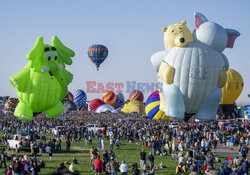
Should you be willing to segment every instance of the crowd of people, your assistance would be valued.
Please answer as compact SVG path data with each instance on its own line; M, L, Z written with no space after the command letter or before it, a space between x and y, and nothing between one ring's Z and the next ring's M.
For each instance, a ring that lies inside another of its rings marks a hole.
M24 169L34 174L38 174L42 167L38 163L36 156L45 152L49 154L50 160L53 160L52 155L56 152L60 152L62 145L62 139L65 139L66 151L70 151L71 142L80 142L83 138L85 144L92 145L92 140L97 138L99 147L91 147L90 152L90 167L96 175L104 172L107 174L115 175L119 173L125 175L129 172L134 175L141 174L145 175L150 174L157 174L157 169L163 168L167 168L167 162L162 162L157 166L154 161L160 156L170 155L172 160L176 162L176 174L200 174L219 173L224 175L231 174L248 174L248 149L250 142L249 122L244 123L235 120L231 121L238 128L229 129L225 126L220 127L216 121L196 122L193 120L186 122L179 120L151 120L144 118L139 114L123 114L125 113L109 114L103 113L99 114L88 112L67 112L60 116L61 119L57 118L52 119L46 118L45 114L37 114L32 122L24 122L10 115L0 113L0 129L4 134L1 140L2 144L7 144L7 139L15 134L24 134L31 133L31 154L35 157L28 161L25 156L18 158L17 157L7 158L6 151L2 151L1 156L1 165L6 165L5 161L10 160L12 163L11 167L6 167L6 173L10 172L15 173L13 169L21 169L23 173ZM139 145L143 148L138 157L138 161L130 165L126 165L126 160L118 160L115 153L114 148L123 150L119 147L125 141ZM217 147L222 145L234 147L236 144L239 151L239 156L231 160L221 160L213 154ZM77 161L74 159L72 163L64 162L59 165L58 170L59 174L65 171L77 173L75 166ZM46 135L52 131L56 126L64 126L64 128L57 132L53 139L47 139ZM104 128L96 131L81 128L80 126L85 126L90 123ZM110 147L105 149L104 142L108 142ZM171 123L177 123L178 127L171 127ZM71 168L66 168L65 164L69 164ZM27 165L26 168L17 165ZM148 153L144 149L152 150ZM25 161L30 163L23 163L23 159Z

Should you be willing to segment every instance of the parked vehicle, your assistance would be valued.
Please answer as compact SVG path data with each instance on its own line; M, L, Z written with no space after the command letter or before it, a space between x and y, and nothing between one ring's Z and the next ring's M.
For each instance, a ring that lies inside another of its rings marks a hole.
M91 131L95 132L99 130L103 130L105 128L103 127L98 127L94 124L89 124L85 127L87 127L88 131Z
M180 126L176 123L171 123L169 126L169 128L178 128Z
M8 150L13 149L15 149L18 154L19 150L23 149L24 150L29 150L30 148L30 136L14 135L13 134L12 138L7 140L8 146Z

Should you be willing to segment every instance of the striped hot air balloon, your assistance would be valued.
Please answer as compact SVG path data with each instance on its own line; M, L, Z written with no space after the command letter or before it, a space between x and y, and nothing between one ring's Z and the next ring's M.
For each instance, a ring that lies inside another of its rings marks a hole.
M99 45L99 44L97 45L93 45L88 48L88 55L90 59L96 66L97 70L99 70L99 67L102 62L107 58L108 54L108 49L103 45Z
M74 98L71 92L69 90L68 92L68 99L71 101L75 100L74 99Z
M138 90L135 90L131 92L129 96L129 100L131 101L136 100L142 102L143 102L144 98L143 93L142 92Z
M88 104L85 103L83 107L80 109L78 110L81 111L88 111Z
M146 115L147 115L149 119L161 119L159 118L166 120L170 118L165 115L165 112L164 112L159 109L160 105L160 98L159 93L160 92L156 91L152 93L148 98L145 104L145 109Z
M119 108L119 107L123 106L124 102L124 98L123 94L119 93L116 95L116 103L114 107L115 107L115 109Z
M102 100L98 99L93 99L90 103L90 107L91 111L95 111L98 107L104 104L105 104Z
M87 98L86 94L83 90L80 89L76 90L73 94L74 99L73 101L79 110L80 109L83 107L87 100Z
M102 97L102 98L105 103L110 105L113 106L116 104L116 96L114 92L110 91L106 91L106 93L105 91Z
M14 111L16 107L19 102L20 101L16 98L10 98L6 101L4 109L5 107L5 109L3 110L8 111L14 112Z

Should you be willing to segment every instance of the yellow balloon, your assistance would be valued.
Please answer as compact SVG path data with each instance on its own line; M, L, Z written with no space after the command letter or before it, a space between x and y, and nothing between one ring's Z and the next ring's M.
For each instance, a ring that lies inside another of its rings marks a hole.
M233 104L240 95L243 89L243 79L241 75L236 71L232 69L228 69L227 74L227 81L225 85L222 89L222 97L220 103L221 104Z
M130 102L125 104L123 108L123 112L126 113L136 112L139 113L145 113L145 106L142 102L135 100L134 101L130 101Z

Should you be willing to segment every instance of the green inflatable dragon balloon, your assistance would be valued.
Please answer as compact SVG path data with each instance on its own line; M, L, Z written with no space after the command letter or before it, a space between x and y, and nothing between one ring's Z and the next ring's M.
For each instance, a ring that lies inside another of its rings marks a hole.
M75 54L74 52L62 44L58 37L54 36L52 39L52 45L48 45L43 43L43 37L38 37L36 41L35 45L31 50L26 56L27 60L29 60L28 64L19 72L10 78L11 84L16 88L19 101L14 113L15 116L22 120L29 120L29 121L33 119L33 113L37 113L44 112L50 117L56 117L61 114L64 110L64 106L61 102L68 93L68 84L73 80L73 75L65 69L65 65L72 65L72 58Z

